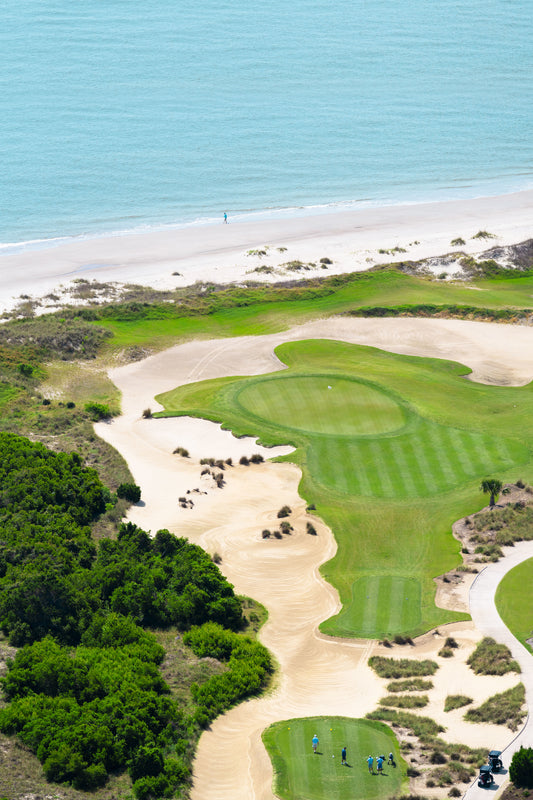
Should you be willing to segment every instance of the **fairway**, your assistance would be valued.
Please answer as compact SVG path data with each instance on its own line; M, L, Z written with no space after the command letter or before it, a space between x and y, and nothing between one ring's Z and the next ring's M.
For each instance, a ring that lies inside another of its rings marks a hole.
M320 624L322 632L332 635L382 638L397 634L417 635L432 627L468 616L436 607L434 578L460 564L460 546L450 533L454 521L479 509L485 501L479 491L481 479L491 475L506 480L533 475L533 387L505 388L478 384L464 379L467 369L453 362L397 355L363 346L323 340L287 342L276 349L277 356L288 366L284 372L245 378L222 378L184 386L156 397L169 414L200 416L223 423L237 435L256 435L264 445L291 444L296 451L282 458L302 468L301 493L333 531L338 545L336 556L322 567L322 575L338 589L343 607L340 614ZM521 408L519 432L516 427L516 408Z
M400 793L404 765L400 758L397 740L391 730L383 724L365 720L342 717L311 717L283 721L270 726L263 734L263 740L273 764L275 775L275 793L284 800L370 800L374 798L387 798ZM370 775L366 761L368 755L376 756L382 754L388 759L389 751L394 753L396 767L388 766L385 761L382 775ZM320 738L316 756L313 752L311 742L315 733ZM341 748L347 746L347 766L341 766Z
M407 417L401 406L384 391L360 381L331 375L309 375L293 377L280 377L258 380L245 386L235 397L243 409L258 417L283 427L289 427L313 433L340 436L381 434L403 427Z
M345 635L349 635L357 623L359 635L364 637L383 636L391 636L406 629L414 630L421 622L421 589L420 582L413 578L403 578L399 576L378 575L361 578L354 583L352 601L349 605L345 606L336 620L337 626L345 631Z
M533 637L533 559L528 559L507 573L501 581L497 588L495 599L498 612L505 624L522 644L533 653L533 647L526 642Z

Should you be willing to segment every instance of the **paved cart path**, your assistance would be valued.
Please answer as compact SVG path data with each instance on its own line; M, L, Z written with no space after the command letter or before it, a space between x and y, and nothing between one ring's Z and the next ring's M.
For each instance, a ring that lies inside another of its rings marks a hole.
M477 629L484 634L508 646L513 656L520 665L522 672L520 679L524 685L529 713L524 726L512 742L504 749L501 757L504 764L505 772L495 776L492 791L498 790L506 781L513 754L522 746L533 747L533 655L513 635L504 623L497 611L495 600L495 594L499 583L508 572L523 561L533 557L533 542L520 542L512 548L505 548L505 557L499 561L486 567L477 577L470 590L470 612ZM475 800L487 796L487 789L478 787L477 778L464 795L465 800ZM496 741L492 749L500 749Z

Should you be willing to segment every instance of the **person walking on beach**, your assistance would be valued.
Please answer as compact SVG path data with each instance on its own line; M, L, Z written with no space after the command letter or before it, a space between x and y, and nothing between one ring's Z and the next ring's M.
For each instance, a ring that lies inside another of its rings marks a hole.
M383 774L383 768L384 756L380 756L378 757L377 758L377 773L379 774Z
M224 212L223 216L224 220L224 224L228 224L228 217L227 212Z
M314 738L313 736L312 743L313 753L316 754L317 754L317 748L319 744L319 739L316 733L315 732Z
M341 765L346 765L347 763L346 759L347 757L347 751L346 746L344 746L341 751Z
M367 761L369 772L372 774L374 774L373 766L374 760L372 756L370 754L367 760Z

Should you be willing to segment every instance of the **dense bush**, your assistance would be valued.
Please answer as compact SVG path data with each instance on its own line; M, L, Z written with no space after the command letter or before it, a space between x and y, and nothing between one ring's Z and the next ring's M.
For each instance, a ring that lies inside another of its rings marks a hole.
M257 641L225 630L217 623L207 623L200 627L195 627L185 634L183 638L197 656L202 657L210 656L227 663L229 671L213 676L202 685L195 684L192 688L193 697L198 706L196 717L200 724L205 725L225 709L242 699L258 692L266 685L273 668L268 650Z
M13 702L0 712L0 730L8 734L16 733L40 758L47 779L56 782L71 782L77 789L90 790L104 784L109 772L122 768L129 762L133 780L140 776L139 752L157 748L158 754L182 736L183 716L167 696L168 688L160 676L157 666L165 654L152 635L135 627L131 621L115 615L108 620L108 631L127 643L114 646L79 647L72 653L49 637L19 650L3 682L4 693ZM165 764L160 754L161 772ZM101 632L105 639L105 623Z
M135 484L131 483L121 483L117 489L117 497L125 499L130 502L135 503L139 502L141 498L141 490L139 486Z
M533 788L533 747L525 748L521 746L519 750L514 753L510 766L509 772L511 781L518 787L529 789Z
M178 786L189 780L190 743L197 731L221 711L264 686L272 669L268 652L258 643L233 632L244 626L240 600L205 551L162 530L153 537L130 523L121 526L116 540L104 539L96 549L89 526L112 500L93 470L82 467L80 456L55 453L19 437L0 432L0 627L20 649L1 683L8 705L0 710L0 730L7 734L17 734L41 761L45 775L51 781L69 783L80 790L92 790L104 784L109 773L129 769L138 799L172 797ZM198 708L193 718L184 716L171 699L158 669L165 651L142 626L166 627L172 624L184 629L211 621L211 627L195 628L190 637L195 649L227 662L227 672L192 689Z

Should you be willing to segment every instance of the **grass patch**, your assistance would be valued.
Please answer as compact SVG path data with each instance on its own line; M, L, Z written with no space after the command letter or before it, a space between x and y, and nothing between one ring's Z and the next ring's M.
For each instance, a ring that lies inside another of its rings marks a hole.
M423 742L432 742L437 735L445 730L443 727L430 718L421 716L398 710L381 708L366 715L367 719L387 721L392 723L394 726L408 729Z
M438 670L438 665L435 661L429 660L397 659L378 656L372 656L368 662L369 666L382 678L403 678L418 676L432 675Z
M263 732L263 741L271 759L274 770L274 792L284 800L342 800L347 797L363 800L392 797L406 787L404 762L400 757L398 743L390 728L377 722L341 717L312 717L300 719L292 719L276 723ZM368 753L388 755L389 751L394 752L397 768L384 766L384 774L382 778L369 774L365 760ZM313 754L311 740L316 732L319 738L318 755ZM341 748L347 745L347 767L341 766Z
M419 678L408 679L393 681L387 685L387 691L390 692L417 691L425 691L433 688L433 682Z
M491 675L501 675L513 671L519 673L521 672L519 664L512 659L512 655L508 647L498 643L490 637L485 637L479 643L474 651L468 659L467 663L476 674Z
M498 586L496 593L496 604L498 611L504 622L518 640L533 653L533 648L527 640L533 637L533 617L531 611L533 607L533 559L529 559L516 567L506 574Z
M425 706L429 703L429 699L427 695L403 695L393 694L384 697L379 701L380 705L389 707L406 708L421 708Z
M447 712L464 706L469 704L473 702L472 698L466 696L460 695L447 695L444 706L444 711Z
M471 722L487 722L496 724L505 725L514 731L517 730L526 715L527 711L524 707L525 701L525 689L522 683L504 692L494 695L477 708L469 709L465 715L465 719Z

